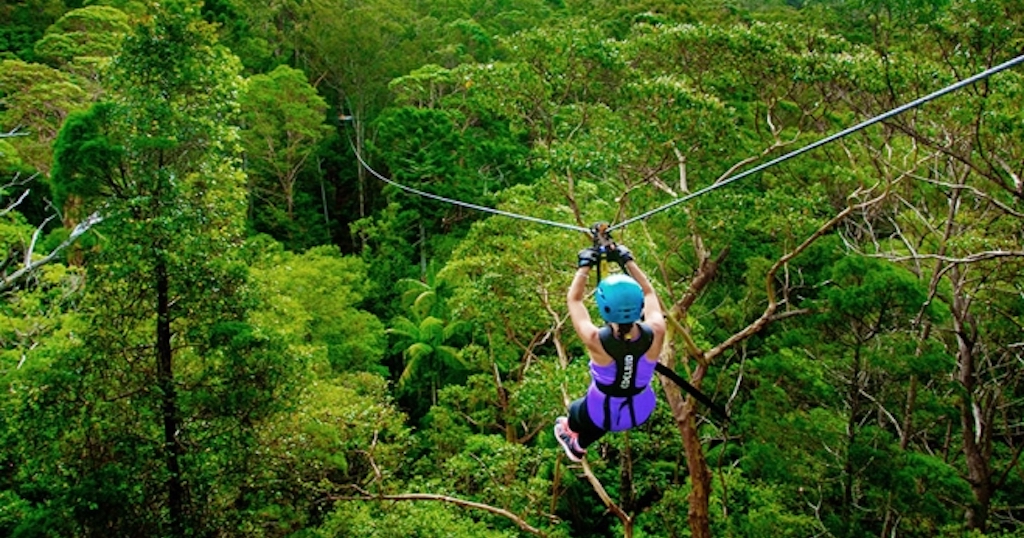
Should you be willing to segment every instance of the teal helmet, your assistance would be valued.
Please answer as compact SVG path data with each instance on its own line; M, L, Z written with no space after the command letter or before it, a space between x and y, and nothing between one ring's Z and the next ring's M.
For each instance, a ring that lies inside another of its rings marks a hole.
M603 279L598 285L595 295L601 317L607 322L623 324L632 323L640 319L643 310L644 296L641 286L632 277L619 273Z

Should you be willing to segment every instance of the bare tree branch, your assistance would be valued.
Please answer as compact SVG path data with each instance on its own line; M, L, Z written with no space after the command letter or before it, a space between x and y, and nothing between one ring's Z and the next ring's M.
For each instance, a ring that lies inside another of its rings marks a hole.
M20 136L26 136L29 134L21 131L21 126L18 126L5 133L0 133L0 138L6 138Z
M447 503L466 508L478 509L510 520L522 530L536 536L545 536L545 533L529 524L517 515L507 510L493 506L446 495L421 493L408 493L406 494L381 495L339 496L330 496L330 500L341 501L437 501Z
M32 255L34 247L43 226L38 227L34 232L32 241L25 255L23 266L9 275L0 275L0 294L13 288L23 279L44 265L52 261L65 249L75 242L78 238L92 227L103 220L98 211L94 212L75 227L67 239L43 257L33 260Z
M0 185L0 191L3 191L17 187L21 187L32 182L32 180L39 176L38 172L33 174L22 180L22 173L16 172L11 180L6 184ZM26 189L24 193L2 210L0 210L0 217L10 212L27 198L32 191L31 189Z
M974 253L964 257L954 257L936 254L920 253L914 255L904 256L897 256L876 254L871 257L880 257L891 261L900 262L911 261L923 259L930 259L953 264L968 264L993 259L1011 257L1024 257L1024 250L1015 250L1011 251L1003 250L994 250Z
M21 196L17 197L17 200L13 201L0 211L0 216L5 215L10 212L27 198L32 191L27 189Z
M989 194L982 191L974 186L963 184L959 184L941 181L922 176L912 175L913 179L926 183L954 190L965 190L970 192L978 198L986 201L997 207L1009 215L1018 218L1024 218L1024 213L1013 208Z
M811 235L800 245L776 261L766 275L765 281L768 303L760 317L752 322L748 326L732 335L724 341L704 354L705 360L709 361L738 343L754 335L771 321L779 304L776 296L775 283L775 276L779 269L805 250L818 239L853 212L876 204L887 196L887 191L883 191L879 196L858 204L850 205L827 222ZM859 193L854 193L851 197L855 196Z

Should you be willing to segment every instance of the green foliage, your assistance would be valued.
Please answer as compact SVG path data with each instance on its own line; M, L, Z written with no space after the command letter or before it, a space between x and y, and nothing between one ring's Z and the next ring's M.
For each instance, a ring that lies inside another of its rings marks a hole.
M388 477L400 466L408 444L408 436L403 417L392 405L384 378L368 373L352 373L312 382L301 390L293 408L269 417L257 429L260 447L252 472L238 493L246 515L240 519L253 535L274 536L283 530L296 531L317 526L321 520L315 514L323 497L351 490L353 486L359 487L375 477L375 469L386 469Z
M7 253L4 261L6 265L10 263L9 259L16 253L22 253L26 251L30 242L34 230L25 220L21 213L11 210L0 215L0 252ZM0 203L8 204L13 203L6 192L0 191Z
M313 536L327 538L337 536L362 536L370 538L511 538L520 535L512 530L495 530L486 522L476 521L461 508L448 506L439 502L421 502L389 503L381 505L348 502L338 504L326 522Z
M716 495L716 501L729 511L730 517L722 519L713 526L717 535L733 537L753 537L773 535L793 537L808 536L822 532L822 526L806 503L811 502L816 493L812 487L796 488L789 486L748 480L740 470L721 470L720 481L727 485Z
M515 362L509 362L512 357L519 357L515 342L529 342L533 335L548 328L551 315L543 302L536 301L535 289L537 285L548 285L557 279L565 282L569 275L559 276L557 272L559 251L566 258L564 242L560 244L556 234L544 233L493 219L489 219L477 225L455 253L454 259L442 272L442 277L450 279L455 289L451 302L453 315L461 319L472 320L488 337L488 342L500 370L505 371L515 368ZM519 228L517 233L506 235L510 228ZM561 302L560 297L554 296L551 300Z
M48 468L59 465L61 455L53 444L36 450L32 441L37 435L67 426L67 417L61 416L51 423L26 422L26 410L38 405L41 391L36 383L47 374L80 326L73 313L82 295L84 279L82 272L53 263L39 270L32 284L3 297L0 307L0 385L6 389L0 401L0 476L0 532L9 536L48 536L67 535L69 516L38 501L52 488L66 488L69 482L55 479ZM45 471L33 474L33 468Z
M550 477L543 477L538 474L547 470L549 454L521 445L509 443L501 438L493 435L471 435L467 437L461 451L444 461L439 470L440 477L447 483L458 485L454 493L464 498L479 499L493 506L503 506L515 513L527 513L542 506L551 486Z
M424 21L436 22L437 37L440 41L434 54L445 65L450 67L457 63L488 62L500 55L497 38L535 27L554 13L549 2L535 0L511 2L504 0L492 0L476 1L453 0L432 2L419 6L421 15L425 15L420 24Z
M411 279L401 281L407 289L403 295L403 302L408 311L408 316L396 316L391 322L387 331L392 337L395 349L400 350L402 361L401 373L397 376L397 387L404 402L412 409L411 414L416 419L424 413L427 402L436 403L437 391L448 384L462 382L470 366L462 359L459 345L466 345L471 325L456 319L449 319L445 307L438 301L438 292L432 282L424 283Z
M335 107L353 114L359 122L371 119L391 101L386 89L389 81L425 63L424 58L434 43L432 34L417 32L416 14L412 4L399 0L369 0L360 3L358 10L340 3L299 3L270 7L283 11L278 17L268 17L281 37L273 41L288 43L297 49L309 52L303 60L303 69L309 73L324 73L341 98ZM261 3L248 0L246 4Z
M48 28L44 36L35 45L35 52L38 57L53 65L62 66L84 57L112 57L119 49L121 40L130 30L127 15L121 10L105 6L88 6L64 14L58 21Z
M24 168L23 162L19 156L16 148L11 144L5 140L0 140L0 170L7 171L16 171ZM5 197L8 193L4 190Z
M925 290L913 275L899 267L869 258L854 256L847 256L838 261L834 266L831 280L832 284L822 295L828 306L821 314L821 326L838 328L837 337L840 342L867 339L881 332L901 325L927 306Z
M258 287L269 302L266 308L256 314L266 326L278 328L289 335L290 344L297 355L322 356L328 369L321 374L378 370L386 339L383 326L374 315L360 309L370 288L365 266L359 258L340 256L333 247L317 247L300 254L293 254L274 247L265 249L256 244L256 257L250 264Z
M55 161L50 184L53 195L60 206L66 206L72 197L92 199L114 194L118 184L114 173L125 154L125 148L112 139L106 130L116 112L116 106L112 103L100 102L85 111L72 114L67 119L55 143L54 156Z
M380 284L370 290L369 301L372 311L382 319L389 319L401 313L400 290L391 284L409 278L414 278L423 274L422 266L414 262L418 258L422 259L421 251L417 253L417 244L410 238L415 236L419 214L414 211L403 210L398 203L391 204L377 216L356 221L351 225L353 235L359 238L364 246L361 255L368 269L369 281ZM426 248L421 243L419 249Z
M0 131L19 129L24 136L14 137L6 141L17 151L18 160L35 170L47 173L52 165L53 151L51 147L67 115L86 106L88 99L82 80L41 64L29 63L18 60L0 60L0 119Z
M374 0L343 3L235 0L160 3L26 0L0 4L0 135L18 127L22 135L0 139L0 173L46 175L67 224L99 208L106 217L93 244L36 273L0 301L0 534L16 536L167 535L280 536L520 536L508 519L438 501L340 500L379 494L434 493L508 509L554 538L575 531L618 537L623 530L585 481L566 466L550 431L551 420L588 382L583 348L566 330L563 300L582 235L399 193L359 171L343 139L330 136L326 118L343 114L363 156L401 183L444 196L562 223L620 222L965 77L1019 52L1024 13L1016 2L738 1L523 2ZM1018 453L1020 302L1022 77L1012 70L616 232L648 269L666 306L680 305L707 258L728 252L680 321L695 346L708 351L757 319L767 305L767 270L811 237L815 241L773 275L778 309L768 325L713 358L702 386L730 404L735 422L727 432L696 422L711 469L710 532L716 536L1013 536L1022 491ZM687 536L693 502L678 429L666 404L642 428L603 439L591 452L590 467L616 503L636 518L635 536ZM14 209L15 184L0 180L0 247L7 273L19 264L43 211L39 192ZM356 259L324 246L335 222L351 228ZM172 507L170 485L180 476L187 488L185 510ZM261 236L242 246L246 224L285 243ZM815 237L822 225L849 207L848 217ZM67 232L40 241L36 253Z
M67 9L63 0L20 0L12 2L4 2L0 7L0 39L0 56L4 59L17 59L29 62L35 61L32 51L32 46L43 34L46 28L61 16Z
M496 380L492 365L480 365L480 369L490 366L491 372L471 374L464 383L449 385L438 392L437 401L422 422L418 439L423 448L436 458L447 459L462 451L470 434L500 435L508 442L528 442L549 429L552 421L565 407L560 397L560 387L565 383L569 390L580 391L585 389L585 366L582 360L567 371L560 371L552 358L546 358L531 367L529 374L519 378L512 374L502 374L501 389L495 389ZM553 438L541 441L540 449L557 449ZM422 461L424 465L432 465L429 458ZM484 349L478 349L479 354L484 356Z
M437 195L483 206L492 200L491 193L519 183L523 177L520 164L525 152L520 141L503 120L490 117L487 110L449 111L405 107L385 110L377 121L378 136L372 147L377 148L390 169L395 171L393 179L405 185ZM467 220L461 214L463 210L386 190L390 199L401 202L403 206L416 210L423 216L428 230L445 230L448 234L455 233L465 225L454 230L446 221Z
M324 123L327 104L307 81L303 72L283 65L266 75L256 75L250 78L239 98L245 128L240 132L246 155L246 168L249 175L250 219L255 232L268 233L297 250L326 242L321 215L314 205L308 203L303 197L319 189L314 164L317 148L332 130Z

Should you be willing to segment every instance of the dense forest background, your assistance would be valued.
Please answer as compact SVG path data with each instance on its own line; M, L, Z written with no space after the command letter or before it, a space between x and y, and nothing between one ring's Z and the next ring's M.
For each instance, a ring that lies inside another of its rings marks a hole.
M1018 0L632 0L166 0L5 0L0 15L0 535L16 537L702 537L1024 537L1024 70L1013 68L615 231L658 288L671 323L662 361L728 408L733 420L725 425L672 384L658 380L659 410L642 428L604 438L582 465L567 461L551 435L552 422L588 384L584 350L568 325L564 296L587 236L571 228L626 221L1024 53L1024 3ZM569 226L548 226L407 194L381 178L441 196Z

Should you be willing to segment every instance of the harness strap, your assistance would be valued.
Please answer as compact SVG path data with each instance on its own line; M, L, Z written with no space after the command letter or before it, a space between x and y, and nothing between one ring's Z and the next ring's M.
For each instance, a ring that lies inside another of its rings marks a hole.
M611 431L612 426L611 417L611 397L605 398L603 403L604 407L604 418L602 428L606 431ZM620 411L622 407L627 406L630 414L630 421L634 427L637 423L634 400L634 397L627 397L619 406Z
M659 362L655 366L656 372L670 379L674 383L706 406L726 423L730 422L730 417L725 409L716 403L695 387L679 376L676 372Z

